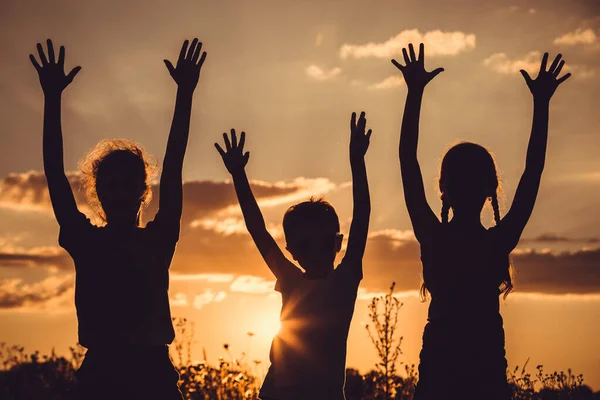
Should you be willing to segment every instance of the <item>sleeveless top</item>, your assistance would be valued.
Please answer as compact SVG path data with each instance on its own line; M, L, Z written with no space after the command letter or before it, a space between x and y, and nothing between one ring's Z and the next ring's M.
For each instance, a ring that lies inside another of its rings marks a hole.
M431 296L428 319L423 336L423 346L420 354L419 379L414 400L441 399L510 399L510 391L506 378L507 363L505 358L503 321L499 311L500 287L506 275L509 261L508 254L500 249L495 228L478 232L467 237L457 233L447 224L442 224L437 232L425 243L421 243L421 256L424 282Z
M458 321L468 324L483 320L497 319L499 315L499 303L500 287L506 274L508 255L498 248L498 241L495 236L495 227L485 231L483 227L481 232L468 237L456 234L448 224L442 224L439 230L428 242L421 244L421 256L424 282L431 296L428 319L431 322L445 323Z

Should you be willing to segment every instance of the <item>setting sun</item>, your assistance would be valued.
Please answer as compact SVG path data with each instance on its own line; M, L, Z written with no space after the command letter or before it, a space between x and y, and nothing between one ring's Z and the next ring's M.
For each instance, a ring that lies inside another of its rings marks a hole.
M29 370L11 362L21 359L35 364L47 353L66 358L76 371L83 359L81 331L126 335L127 328L164 349L181 354L183 360L203 360L205 376L220 375L219 362L236 359L255 364L247 380L259 385L270 365L270 348L276 335L284 345L301 351L305 326L318 326L312 318L325 308L319 300L301 319L282 312L282 295L274 289L280 278L266 262L268 252L258 249L239 202L233 175L245 177L262 215L254 220L274 238L266 242L295 264L303 258L289 252L282 221L287 208L311 197L327 199L339 218L340 247L334 267L345 258L355 211L356 169L351 163L352 112L365 111L372 134L362 156L369 195L369 214L364 235L359 288L352 312L331 315L350 318L345 366L357 370L356 380L375 370L381 354L364 326L377 330L369 304L395 283L395 296L403 304L398 314L397 335L402 337L397 374L404 377L404 366L418 366L431 303L420 299L424 256L405 199L407 176L417 177L418 197L431 221L454 218L440 181L443 154L456 142L474 142L491 151L504 193L494 194L481 214L485 226L506 221L525 167L544 176L536 181L524 226L503 255L503 265L514 268L514 289L506 299L499 298L503 344L509 373L518 366L534 377L540 364L545 372L573 370L592 390L600 390L600 156L600 4L597 0L459 1L266 1L170 2L147 0L142 5L116 0L97 2L56 0L52 2L2 2L0 17L0 374L0 398L15 396L4 388L3 373ZM109 169L117 179L105 181L123 187L102 200L120 216L120 203L139 211L142 188L144 210L128 219L153 241L90 240L102 218L93 211L102 206L99 196L85 197L96 190L89 177L99 163L78 163L100 141L114 138L131 139L131 149L144 149L144 185L129 184L128 168ZM424 42L426 71L438 71L423 94L418 131L418 174L406 175L399 163L399 146L409 80L390 60L405 63L403 47ZM537 168L526 162L535 106L524 70L535 80L546 51L569 78L556 92L544 114L549 125ZM243 152L236 153L246 174L232 174L214 144L227 148L222 135L232 129L245 132ZM186 138L174 140L179 167L164 169L173 115L185 116ZM187 61L195 64L192 79L178 79L193 87L180 91L176 72L184 39L198 38ZM64 85L42 85L42 73L51 58L64 62ZM93 316L105 313L106 321L87 329L75 294L89 296ZM44 116L50 110L61 115L47 120L60 124L49 163ZM455 259L489 255L488 247L465 241ZM48 170L61 169L59 187L73 196L50 197ZM478 289L464 278L465 285L450 291L477 306ZM162 227L153 222L162 203L177 206L167 213L172 220ZM59 224L54 202L66 206L76 218ZM47 388L46 378L15 375L35 388ZM450 315L468 309L448 301L441 308ZM163 185L162 172L175 176L176 186ZM444 264L449 258L432 250L435 261ZM169 318L189 323L171 330ZM64 226L84 226L87 230L66 232ZM64 250L69 238L78 258ZM459 276L450 271L440 287ZM35 44L40 43L49 59L42 58ZM87 270L72 260L86 258ZM160 279L161 298L154 296ZM314 248L309 239L299 247ZM45 40L55 42L51 53ZM45 391L35 398L53 397Z

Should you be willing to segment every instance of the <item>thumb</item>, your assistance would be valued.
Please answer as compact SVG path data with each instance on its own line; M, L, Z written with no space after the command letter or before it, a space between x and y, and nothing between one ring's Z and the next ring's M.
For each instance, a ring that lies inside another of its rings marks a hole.
M170 61L165 59L166 60L163 60L171 76L173 76L175 72L175 69Z
M82 67L78 66L74 68L73 68L66 77L69 83L73 81L74 78L78 73L81 69L81 68Z
M435 78L435 76L436 76L440 73L444 71L444 68L438 68L434 70L431 73L431 79Z
M528 86L530 84L532 80L530 76L527 71L523 70L520 70L520 72L524 78Z
M402 71L404 70L404 66L399 63L399 62L394 59L391 60L391 61L394 66L398 69Z

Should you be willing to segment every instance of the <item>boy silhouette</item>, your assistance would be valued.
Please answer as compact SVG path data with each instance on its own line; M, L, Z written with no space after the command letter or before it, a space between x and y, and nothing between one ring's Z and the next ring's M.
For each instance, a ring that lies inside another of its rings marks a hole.
M335 256L341 250L342 238L338 217L332 206L326 201L313 199L294 205L287 210L283 220L286 248L304 271L286 258L266 228L265 222L252 192L244 169L250 154L244 153L245 133L241 133L239 143L233 128L230 141L227 134L223 134L226 150L215 144L233 178L235 188L247 228L263 258L276 278L275 290L282 294L281 329L273 339L270 355L271 364L260 391L260 399L267 400L322 400L345 400L344 391L347 338L359 284L362 278L362 260L367 238L370 210L370 201L364 157L369 145L371 129L365 134L366 119L363 111L357 123L355 112L351 119L350 160L352 173L354 206L347 250L339 266L334 268Z

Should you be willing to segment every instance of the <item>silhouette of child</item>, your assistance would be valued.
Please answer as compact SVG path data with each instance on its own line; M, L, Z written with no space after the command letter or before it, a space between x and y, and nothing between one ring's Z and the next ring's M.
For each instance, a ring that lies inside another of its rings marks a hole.
M341 264L334 269L336 253L340 251L342 239L338 217L332 206L324 200L309 200L290 207L284 215L283 225L287 249L305 272L286 258L266 228L264 219L253 195L244 169L250 153L243 153L245 135L243 131L238 144L235 131L231 129L231 140L224 134L226 151L215 144L233 178L237 195L248 230L265 261L277 279L275 289L282 294L281 329L273 339L270 355L271 365L260 391L260 398L274 400L313 399L344 400L345 364L348 332L353 313L359 284L362 278L362 259L367 238L370 210L370 201L364 157L369 144L371 129L365 134L366 119L364 111L356 124L356 114L352 113L351 124L350 157L352 173L354 208L347 249Z
M394 64L403 74L408 90L402 125L399 152L405 199L416 238L420 242L424 281L421 295L431 294L428 321L423 334L423 346L420 354L419 379L414 400L462 399L510 399L511 395L507 381L503 323L499 310L499 294L507 295L513 287L509 254L516 246L533 209L544 164L547 139L549 101L555 90L570 74L557 78L564 64L559 54L547 71L548 53L544 55L538 76L534 81L525 71L521 71L534 98L534 117L525 170L518 187L510 210L504 218L500 217L497 197L498 181L496 167L492 156L484 147L471 143L461 143L451 148L443 158L439 182L442 202L442 222L438 220L426 201L421 171L417 159L418 124L424 88L443 68L428 72L424 69L424 47L421 43L418 59L411 43L409 53L403 48L404 66L392 59ZM489 199L493 208L496 226L486 230L480 221L482 208ZM449 221L449 210L453 216Z
M78 209L64 170L61 121L61 95L81 68L77 67L65 76L64 69L65 50L62 46L56 60L52 42L48 40L47 58L41 44L37 44L41 65L32 54L30 60L38 72L45 99L43 137L44 168L54 212L60 226L59 243L74 259L76 274L75 304L77 308L79 343L88 349L82 365L77 373L79 395L84 399L182 399L177 384L179 377L170 360L167 347L174 338L168 295L169 278L168 271L178 239L182 204L182 165L187 144L193 95L206 54L200 55L202 44L195 38L188 49L188 40L184 42L176 67L165 59L165 64L178 86L174 116L167 146L161 179L159 209L154 220L142 228L140 224L142 208L150 201L150 167L142 149L133 142L126 140L101 141L81 164L82 179L89 202L106 224L96 227Z

